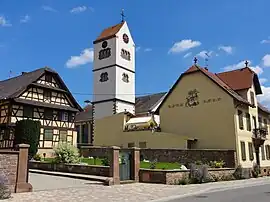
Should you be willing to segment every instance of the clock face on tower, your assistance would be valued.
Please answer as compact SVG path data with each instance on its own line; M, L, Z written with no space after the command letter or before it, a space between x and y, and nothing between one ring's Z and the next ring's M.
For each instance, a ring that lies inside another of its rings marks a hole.
M126 44L127 43L129 42L129 38L127 34L123 34L123 40Z
M108 44L107 41L104 41L102 44L102 48L106 48Z

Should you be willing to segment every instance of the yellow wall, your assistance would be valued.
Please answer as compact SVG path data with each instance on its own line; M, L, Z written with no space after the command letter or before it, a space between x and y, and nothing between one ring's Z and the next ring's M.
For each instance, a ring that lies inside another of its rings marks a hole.
M157 132L153 133L150 131L131 131L127 132L123 131L124 121L126 117L123 113L118 114L103 118L95 121L94 140L94 145L97 146L113 146L111 145L127 148L129 143L134 143L136 147L139 147L139 142L146 142L146 146L149 148L186 148L187 138L183 136L179 135L170 134L162 132Z
M160 109L160 118L161 130L165 132L184 135L197 138L196 148L206 149L235 149L236 142L235 139L234 116L235 110L232 97L227 93L201 72L197 72L191 74L185 75L174 89ZM189 91L195 89L199 90L199 105L192 108L190 107L185 107L186 98ZM205 103L203 100L216 99L221 97L221 101ZM184 106L169 108L169 105L176 104L181 104L182 102Z
M237 156L239 163L244 167L249 167L256 163L256 156L254 146L253 149L254 160L250 160L249 150L248 143L252 143L252 135L253 135L252 131L255 127L254 120L253 122L252 116L256 116L256 120L257 128L259 127L258 118L258 116L262 117L262 120L267 118L268 123L265 127L269 128L269 119L267 114L260 111L257 107L257 99L255 95L255 104L256 104L255 108L250 107L246 106L239 106L235 113L235 117L236 123L235 127L238 135L237 136L238 149ZM270 160L267 160L266 156L266 152L265 145L270 145L270 140L266 140L264 145L265 159L266 160L262 160L262 151L260 147L260 163L262 167L265 166L270 166ZM250 92L252 92L256 93L253 85L250 89L239 92L243 97L246 97L251 103ZM244 116L243 121L243 129L239 129L238 109L242 111ZM245 114L249 112L251 119L251 131L247 131L247 120ZM246 160L242 160L242 157L241 142L245 142L245 146ZM263 122L262 125L264 126Z

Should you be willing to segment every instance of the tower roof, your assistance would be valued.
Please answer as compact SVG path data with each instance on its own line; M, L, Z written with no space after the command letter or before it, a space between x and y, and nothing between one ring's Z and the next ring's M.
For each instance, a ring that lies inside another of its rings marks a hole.
M94 43L94 44L106 39L108 39L116 36L116 35L122 27L123 26L125 22L121 22L121 23L115 25L107 28L102 31L101 33L93 43Z

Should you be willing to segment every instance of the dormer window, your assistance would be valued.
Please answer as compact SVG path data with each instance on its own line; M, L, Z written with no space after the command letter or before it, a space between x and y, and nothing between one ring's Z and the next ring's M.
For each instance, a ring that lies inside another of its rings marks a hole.
M254 92L250 92L250 100L252 105L255 106L255 97Z
M45 80L46 82L50 82L51 84L52 80L52 75L50 74L45 74Z

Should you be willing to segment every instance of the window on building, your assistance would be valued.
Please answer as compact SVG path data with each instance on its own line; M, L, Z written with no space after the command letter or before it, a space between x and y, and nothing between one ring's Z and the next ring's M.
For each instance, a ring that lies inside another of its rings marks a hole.
M248 143L249 154L249 158L252 162L254 159L253 146L251 142Z
M266 155L266 159L269 160L270 160L270 146L269 145L265 145Z
M242 141L240 142L241 146L241 150L242 160L245 161L246 159L246 153L245 146L245 142Z
M261 152L262 160L265 160L265 148L264 150L265 146L263 144L261 147Z
M45 74L45 80L46 82L50 82L51 84L52 80L52 75L50 74Z
M258 117L259 127L260 128L262 128L262 117Z
M246 120L247 130L250 131L251 131L251 123L250 114L248 113L246 113Z
M44 91L43 95L44 97L44 101L47 100L51 100L51 91L49 90L44 90L43 93Z
M243 112L240 110L238 110L238 119L239 123L239 127L242 131L244 129L243 124Z
M48 120L52 120L53 118L53 111L50 109L45 109L44 112L44 118Z
M52 141L53 139L53 130L51 129L44 129L44 140L47 141Z
M62 112L62 121L68 121L69 120L69 116L67 112Z
M60 131L59 135L60 133L59 137L59 141L62 142L67 142L67 131Z
M128 143L128 148L135 147L135 143Z
M33 116L33 107L25 105L24 107L23 105L23 116L28 118L32 118Z
M139 148L146 148L147 147L147 143L145 142L139 142Z
M256 117L254 116L252 116L253 121L253 125L254 129L257 128Z
M253 105L255 105L255 97L254 92L250 92L250 97L252 106Z

